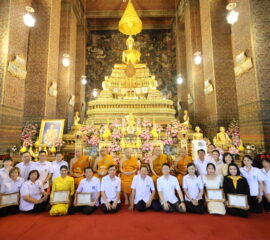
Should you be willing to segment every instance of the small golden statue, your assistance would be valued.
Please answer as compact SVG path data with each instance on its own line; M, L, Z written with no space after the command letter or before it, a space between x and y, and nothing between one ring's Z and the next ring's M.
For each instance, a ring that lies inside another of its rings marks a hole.
M230 145L231 145L232 141L229 137L227 133L226 132L224 127L220 127L220 131L213 140L214 144L217 146L226 148L227 147Z
M75 114L74 118L74 122L73 125L76 126L80 125L80 120L79 113L78 110Z
M199 126L196 126L195 129L195 133L193 135L193 140L202 140L203 138L203 133L201 133L201 130Z
M132 63L130 64L136 64L140 62L141 53L138 50L134 49L133 48L134 44L134 40L131 35L129 37L126 42L128 49L123 51L122 56L122 62L126 64Z
M158 140L159 135L156 128L156 126L154 123L153 128L151 131L151 134L153 138L153 140Z
M136 129L136 123L134 118L133 113L129 113L129 114L130 115L126 116L127 124L126 132L129 134L134 134Z
M184 114L183 119L184 120L183 124L188 126L189 124L189 120L188 111L186 110L184 110Z
M105 125L105 127L104 131L102 135L102 138L106 141L108 141L111 135L111 131L109 129L107 125Z

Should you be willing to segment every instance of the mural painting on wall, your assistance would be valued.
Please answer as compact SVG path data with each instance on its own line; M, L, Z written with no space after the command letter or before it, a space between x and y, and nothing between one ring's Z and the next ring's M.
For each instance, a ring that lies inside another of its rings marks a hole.
M155 75L158 82L158 89L169 99L173 100L176 106L177 98L177 94L175 84L176 64L175 45L172 32L171 30L146 30L134 37L135 39L135 46L141 53L141 63L146 63L152 75ZM125 44L127 37L116 31L96 31L89 33L87 47L87 69L86 69L88 80L88 84L86 87L86 101L92 100L91 89L96 88L101 89L101 85L104 77L111 74L111 71L115 63L121 63L122 55L122 51L126 49L126 44Z

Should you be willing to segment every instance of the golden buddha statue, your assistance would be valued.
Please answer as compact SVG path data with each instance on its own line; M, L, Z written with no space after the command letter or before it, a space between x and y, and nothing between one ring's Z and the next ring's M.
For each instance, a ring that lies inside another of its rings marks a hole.
M202 135L201 130L199 126L196 126L195 129L195 133L193 133L193 140L202 140L203 138L203 133Z
M126 116L127 124L126 132L129 134L135 134L136 126L135 128L136 124L135 120L133 114L134 113L130 113L128 114L130 115Z
M73 125L76 126L80 125L80 121L79 112L78 111L75 113Z
M128 49L123 51L122 56L122 62L126 64L133 63L131 64L136 64L140 62L141 53L138 50L134 49L133 48L134 44L134 40L131 35L129 37L126 42Z
M185 125L189 125L189 120L188 111L186 110L184 110L184 114L183 118L184 122L182 123Z
M106 141L108 141L111 135L111 131L109 129L107 125L105 125L105 128L103 133L102 134L102 138Z
M227 133L226 132L224 127L220 127L220 131L216 136L213 141L215 145L221 147L225 147L225 148L229 146L230 144L231 146L232 141L229 137Z
M154 123L153 128L151 131L151 134L153 138L153 140L158 140L159 135L156 128L156 126Z

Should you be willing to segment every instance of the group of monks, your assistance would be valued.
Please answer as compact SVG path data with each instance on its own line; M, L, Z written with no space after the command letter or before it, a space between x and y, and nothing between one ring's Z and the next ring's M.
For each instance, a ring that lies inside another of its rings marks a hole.
M88 156L83 156L80 150L75 150L75 156L71 159L70 164L70 175L74 178L75 188L77 188L80 182L84 177L84 168L93 165L93 169L95 173L94 177L98 177L100 180L108 173L108 167L116 164L112 157L104 146L100 150L99 155L92 164ZM179 182L180 186L182 185L183 176L187 174L187 165L192 162L191 156L187 155L185 148L179 149L179 153L176 159L174 160L169 156L162 153L161 147L155 146L151 157L149 161L149 166L152 178L155 184L157 180L162 174L162 167L165 162L170 165L172 170L176 176ZM124 155L120 162L120 166L118 170L118 175L121 179L121 187L123 195L125 199L125 204L128 205L130 201L129 200L132 191L131 186L133 178L137 173L140 168L140 162L138 158L133 155L132 149L128 148L124 150Z

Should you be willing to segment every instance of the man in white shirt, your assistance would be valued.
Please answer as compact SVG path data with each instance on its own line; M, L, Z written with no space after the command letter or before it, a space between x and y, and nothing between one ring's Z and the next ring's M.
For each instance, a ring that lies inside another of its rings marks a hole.
M198 159L194 161L194 163L200 175L206 175L207 173L207 165L210 161L205 156L205 151L202 149L200 149L197 151L198 155Z
M165 163L162 166L162 170L163 176L159 177L157 180L157 187L160 200L162 207L164 211L170 213L175 211L181 213L186 212L186 207L184 202L184 198L178 181L176 177L170 175L170 168L169 164ZM175 193L175 191L176 191L180 200L180 202L178 199Z
M41 180L43 184L43 187L45 190L49 188L49 184L53 171L52 165L50 162L46 161L46 152L44 151L40 151L39 154L39 161L34 163L34 164L33 168L37 170L38 170L40 175L39 180Z
M22 162L21 162L16 165L20 170L20 176L26 181L28 178L29 173L32 169L33 171L34 163L31 159L32 158L29 152L27 151L22 153L21 154Z
M146 166L141 166L139 175L134 176L131 187L132 191L131 196L131 201L130 205L129 210L133 210L135 203L135 207L138 211L142 212L148 209L148 208L152 208L155 211L159 211L161 208L161 206L158 199L153 199L155 195L155 190L154 183L152 179L148 174L148 170Z
M55 156L56 160L52 162L52 183L53 181L56 177L60 176L60 170L61 166L67 166L68 168L68 164L67 162L63 160L63 156L61 152L59 151L58 150L55 154Z
M120 208L120 198L121 186L121 182L120 178L115 175L116 173L116 169L115 165L112 165L108 167L108 175L102 178L101 189L101 197L102 209L104 213L116 213Z

